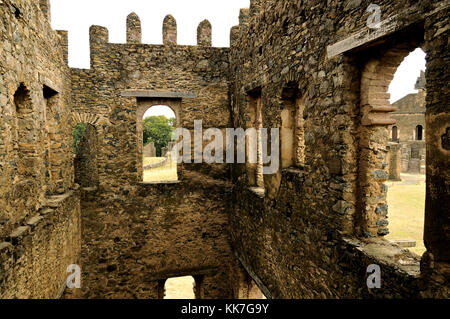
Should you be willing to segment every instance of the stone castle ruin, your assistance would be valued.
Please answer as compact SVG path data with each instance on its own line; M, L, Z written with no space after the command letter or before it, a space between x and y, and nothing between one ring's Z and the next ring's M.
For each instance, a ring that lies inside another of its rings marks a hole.
M212 25L206 20L199 25L197 46L177 45L177 21L170 15L163 21L163 45L141 44L141 23L136 13L127 16L127 44L108 43L108 29L97 25L90 28L90 69L68 68L68 32L51 30L48 0L0 0L0 298L163 298L166 279L191 275L195 280L195 298L250 298L261 292L268 298L449 298L450 256L449 85L449 1L380 0L381 28L372 28L367 25L369 0L326 1L251 0L250 8L240 10L239 24L231 29L229 48L211 47ZM395 124L396 108L389 103L388 87L400 62L418 46L427 53L427 63L422 130L426 151L427 189L425 231L426 253L420 257L382 238L389 233L389 212L386 202L389 133ZM193 120L203 120L203 128L281 128L281 169L273 175L261 175L262 164L180 164L178 183L143 183L143 114L154 105L168 105L176 114L176 126L193 130ZM79 123L88 124L88 133L80 144L80 155L74 160L72 130ZM81 289L66 288L67 266L80 265L82 282ZM378 290L367 287L368 265L380 265L383 285Z
M425 74L422 70L421 75L418 79L415 87L418 91L418 93L408 95L392 104L398 111L393 112L391 117L396 120L396 124L390 127L390 138L388 146L389 154L389 173L390 179L396 180L400 180L400 173L421 174L425 174L426 170L425 113L425 102L426 96L425 85L426 83Z

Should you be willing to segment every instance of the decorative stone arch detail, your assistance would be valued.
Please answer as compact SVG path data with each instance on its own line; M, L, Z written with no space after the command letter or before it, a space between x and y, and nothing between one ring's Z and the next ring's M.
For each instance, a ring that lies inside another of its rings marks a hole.
M409 42L405 42L394 46L379 54L368 61L363 68L361 79L361 99L362 125L366 126L387 125L393 125L397 122L389 117L389 113L397 109L391 106L390 99L390 94L387 92L397 70L400 65L409 54L417 48L421 46L421 43L411 38Z
M93 125L96 129L99 134L101 124L106 122L107 121L105 117L97 114L95 114L84 112L72 112L71 121L72 128L73 127L81 123L85 123Z
M397 109L391 106L390 101L390 95L387 91L398 67L410 51L406 50L390 52L380 59L373 59L367 63L363 71L361 81L361 96L362 124L366 126L379 125L393 125L397 122L389 117L389 113L394 111Z
M297 73L294 69L290 69L285 76L285 80L286 86L292 85L292 83L297 83L297 85L299 81L299 77Z

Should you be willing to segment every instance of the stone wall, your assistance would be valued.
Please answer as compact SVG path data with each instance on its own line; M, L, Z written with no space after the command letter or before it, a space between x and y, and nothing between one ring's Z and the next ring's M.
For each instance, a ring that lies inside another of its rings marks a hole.
M66 280L69 274L67 270L69 265L80 265L81 233L80 206L79 194L72 192L48 197L42 208L22 223L23 226L19 227L9 235L5 242L0 243L0 299L50 299L59 298L63 293L66 286Z
M229 73L228 49L210 47L206 38L212 35L204 30L208 25L204 21L199 28L202 46L182 46L176 44L176 22L170 15L164 22L165 45L136 44L135 40L125 44L108 43L107 29L97 26L91 27L91 70L72 69L72 98L75 112L92 118L98 133L98 154L99 184L98 191L86 190L82 198L83 242L82 257L83 279L82 295L87 298L162 298L161 290L167 278L190 275L197 278L197 295L203 298L231 297L233 293L230 283L230 264L234 257L230 245L228 227L228 208L231 191L228 168L225 164L209 165L179 164L179 183L142 183L143 159L142 118L146 110L154 105L167 105L175 112L177 126L193 130L194 120L202 120L204 129L229 127L228 81ZM140 38L140 30L133 27L139 19L134 15L128 18L128 33L135 39Z
M240 24L231 30L231 48L211 48L211 24L204 20L198 27L198 46L177 46L177 25L173 16L166 16L163 25L163 45L142 45L141 23L136 13L127 16L127 44L108 43L108 29L96 25L90 28L91 66L89 70L67 68L67 32L50 30L48 1L0 0L0 274L0 298L54 298L62 294L69 264L82 264L82 289L65 293L64 298L163 298L166 278L191 275L196 279L196 298L257 297L261 291L269 298L400 298L437 297L450 298L449 212L450 195L448 161L450 153L449 80L447 69L449 54L448 4L444 1L379 0L383 23L380 29L367 29L369 0L323 1L252 0L250 8L240 10ZM384 240L390 229L386 199L389 159L387 148L390 126L394 125L387 88L403 58L420 45L427 52L425 114L427 193L425 231L426 254L420 257ZM149 107L162 104L171 107L177 117L176 126L194 130L194 120L203 120L203 129L236 127L281 128L281 169L274 175L263 175L262 149L258 142L256 165L180 163L178 183L142 183L142 116ZM97 148L87 158L98 165L96 186L77 189L74 180L72 129L78 122L93 125L88 136L96 134ZM382 288L367 288L367 266L374 264L381 266Z
M73 190L73 153L71 147L70 74L66 59L66 32L54 32L49 24L49 1L1 0L0 5L0 211L0 298L55 298L60 294L67 276L66 270L69 265L79 262L80 244L80 205L78 195Z
M201 279L198 289L204 298L232 298L232 291L230 287L230 264L233 257L229 243L227 206L231 192L231 185L225 181L219 181L195 172L185 172L185 178L181 183L148 185L144 184L129 186L120 193L116 193L117 199L112 201L107 192L85 191L82 200L82 219L83 233L82 256L83 283L81 296L85 298L163 298L158 292L159 283L169 278L190 275Z
M371 1L333 1L325 3L314 1L253 1L250 8L241 10L240 24L231 30L232 105L234 127L245 126L250 113L250 97L256 89L262 92L262 128L283 127L284 92L294 86L302 98L304 138L304 165L294 165L272 176L264 175L265 194L250 187L252 183L245 167L234 167L234 180L237 184L233 200L234 205L231 217L232 244L242 262L267 294L274 298L344 298L430 296L448 296L448 259L441 249L449 244L448 236L433 221L429 237L440 236L445 244L429 241L420 272L419 265L420 257L389 244L383 238L388 232L386 196L388 127L396 122L387 116L392 109L387 91L396 69L409 52L422 45L427 53L427 113L441 117L435 124L441 136L445 135L444 119L448 118L448 103L444 102L449 87L437 85L446 81L444 60L448 57L448 42L443 39L448 32L443 16L448 11L443 2L378 1L385 25L379 30L369 30L366 23L370 13L366 11ZM367 289L367 267L371 264L381 265L385 285L380 289ZM427 185L429 190L439 187L444 193L426 200L436 202L449 195L447 185L428 168ZM437 144L430 151L428 137L435 134L434 144L440 142L427 117L427 156L436 151L435 162L442 162L445 151ZM446 224L444 215L435 211L432 215ZM441 285L436 291L431 288L438 277ZM442 263L424 262L437 257ZM431 272L423 268L433 264ZM430 34L439 34L433 39Z

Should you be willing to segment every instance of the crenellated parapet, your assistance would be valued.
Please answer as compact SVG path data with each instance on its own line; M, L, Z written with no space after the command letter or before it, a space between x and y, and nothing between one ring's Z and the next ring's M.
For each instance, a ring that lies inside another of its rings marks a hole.
M179 45L177 42L177 23L174 17L170 14L165 17L163 23L162 32L163 44L147 44L142 42L142 27L140 18L136 13L132 12L127 16L126 23L126 44L109 43L109 32L107 28L99 25L92 25L89 30L90 44L90 69L97 69L105 67L104 60L110 58L110 51L115 50L121 51L125 49L133 51L145 46L146 50L164 51L170 51L175 47L180 52L192 50L190 48L200 47L200 52L216 52L212 46L212 24L206 19L199 23L197 30L197 41L196 45ZM61 42L65 51L67 51L65 34L61 33ZM198 62L198 68L205 69L208 65L205 61ZM136 78L140 78L139 72L135 72L129 76ZM220 50L226 51L223 47ZM65 60L67 58L65 52Z
M127 16L126 25L126 43L129 44L138 45L142 44L142 25L139 17L134 11ZM97 52L106 44L109 44L109 33L107 28L99 25L94 25L90 27L89 35L90 33L91 61L93 56ZM177 40L177 23L175 18L169 14L164 18L162 31L163 43L164 46L174 46L178 45ZM199 23L197 30L197 45L203 47L212 47L212 26L209 20L206 19ZM241 16L242 21L247 21L249 14L249 9L243 9Z
M127 17L127 21L126 25L127 29L127 43L130 44L141 44L142 42L142 32L141 23L139 18L137 14L133 12Z

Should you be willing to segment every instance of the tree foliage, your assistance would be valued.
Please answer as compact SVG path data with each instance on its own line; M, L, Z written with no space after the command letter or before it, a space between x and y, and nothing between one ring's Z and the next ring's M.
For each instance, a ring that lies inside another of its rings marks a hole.
M81 139L84 135L87 127L87 124L85 123L78 123L73 129L73 143L74 153L77 154L78 154L78 147Z
M166 147L171 140L175 125L175 118L168 119L163 115L158 116L154 116L146 117L143 122L143 136L144 146L151 142L155 145L157 156L162 156L162 148Z

